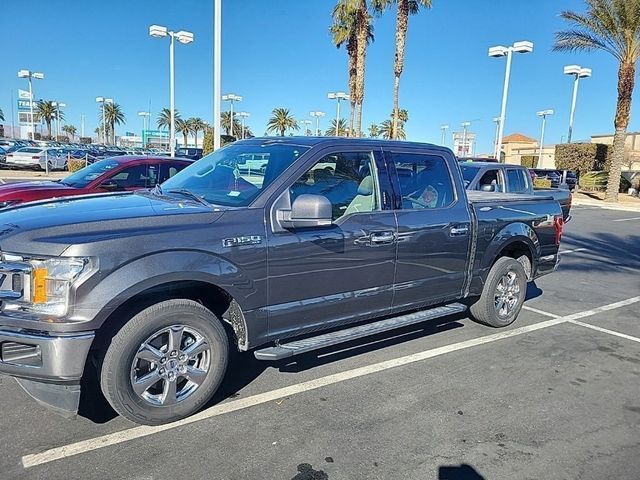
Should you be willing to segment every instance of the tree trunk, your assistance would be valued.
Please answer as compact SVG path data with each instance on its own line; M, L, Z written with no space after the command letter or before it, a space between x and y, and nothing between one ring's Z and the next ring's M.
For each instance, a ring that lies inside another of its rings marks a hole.
M409 0L398 0L396 27L396 46L394 68L394 93L393 97L394 104L393 108L392 131L392 139L396 139L398 126L399 100L399 89L400 77L403 71L405 50L406 37L408 26L409 4Z
M613 145L613 149L605 199L608 202L617 202L620 185L621 168L624 161L625 151L626 134L629 121L632 97L634 88L635 78L635 62L631 61L627 62L622 61L619 67L618 78L618 94L615 121L615 131Z
M366 52L369 33L369 25L370 19L366 0L360 0L357 15L357 48L356 67L357 71L356 78L356 100L357 116L355 120L355 136L360 137L362 128L362 107L364 98L365 80Z
M351 105L349 124L350 132L353 132L355 114L357 107L357 57L358 53L357 44L357 36L352 35L347 43L348 63L349 90L350 100L350 107Z

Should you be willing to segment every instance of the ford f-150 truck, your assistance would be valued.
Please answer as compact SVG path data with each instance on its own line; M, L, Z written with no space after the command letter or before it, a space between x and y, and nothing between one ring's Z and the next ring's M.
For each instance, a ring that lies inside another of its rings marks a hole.
M476 190L490 192L501 192L552 197L560 204L563 214L565 224L571 220L570 212L572 200L572 194L566 185L553 188L534 188L529 170L523 166L490 162L460 162L464 183L467 190Z
M251 139L234 143L202 158L153 190L101 194L84 198L41 201L0 212L0 372L12 375L33 398L65 414L77 412L81 379L94 368L104 396L118 413L141 424L159 424L183 418L200 409L221 385L231 350L252 351L258 360L276 360L412 324L465 311L468 305L473 319L495 328L509 325L516 319L525 299L527 282L556 269L563 222L560 206L552 198L465 191L460 168L450 149L424 144L357 139L292 137ZM250 171L241 167L251 155L265 159L265 168Z

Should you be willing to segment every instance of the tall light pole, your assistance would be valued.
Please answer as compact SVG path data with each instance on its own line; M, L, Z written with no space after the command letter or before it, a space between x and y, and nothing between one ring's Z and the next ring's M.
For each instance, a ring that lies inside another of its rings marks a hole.
M241 118L241 139L245 139L245 119L251 115L247 112L242 111L237 113L236 112L236 116Z
M105 107L105 103L112 103L113 99L100 96L95 98L96 102L101 104L102 111L103 137L103 144L107 145L106 130L106 124Z
M166 26L152 25L149 28L149 35L155 38L163 38L169 36L170 40L170 53L169 57L170 69L170 111L171 115L170 130L170 153L173 158L175 152L175 91L174 46L174 40L176 39L183 44L188 44L193 42L194 38L194 33L182 30L177 32L169 31Z
M490 47L487 54L491 57L507 57L503 90L499 127L498 128L498 158L500 161L500 154L504 130L509 83L512 58L513 52L520 53L529 53L533 51L533 43L528 41L519 41L509 47L499 46Z
M55 127L56 135L56 140L58 139L57 138L60 134L60 109L67 106L66 105L66 104L61 102L55 101L51 101L52 104L55 108L56 117L55 115L56 125L56 129Z
M139 111L138 114L138 116L142 117L143 125L143 131L146 130L148 130L148 123L150 115L150 112L148 111Z
M305 119L306 120L301 120L300 122L303 126L304 133L305 135L309 135L310 134L310 130L309 126L313 123L311 120ZM306 125L306 129L305 127Z
M339 132L340 110L340 104L342 100L349 100L350 96L344 92L333 92L327 94L327 99L332 99L337 101L336 124L335 131L335 135L339 137Z
M442 146L446 146L446 132L449 128L449 124L445 124L440 126L441 134L441 144Z
M500 117L495 117L491 120L496 124L496 130L494 140L494 158L500 161L499 156L498 158L499 152L498 140L500 121Z
M468 151L467 146L467 132L468 128L471 124L471 122L470 121L466 121L461 123L461 127L463 128L462 149L462 152L465 157Z
M214 0L213 15L213 149L216 150L220 148L220 87L222 75L222 0Z
M584 68L578 65L569 65L564 67L564 74L574 76L574 82L570 115L568 135L567 142L571 144L572 138L573 124L576 105L579 81L582 78L586 78L591 77L593 71L589 68Z
M545 110L537 112L537 116L542 117L542 125L540 143L539 149L538 168L542 168L542 160L543 154L544 138L546 122L546 117L555 113L552 109L547 109L549 110Z
M309 113L311 117L315 117L316 121L316 127L315 131L316 136L320 136L320 127L319 123L321 118L325 116L325 112L319 111L313 111Z
M233 112L234 102L239 102L243 100L243 97L232 93L230 93L222 96L222 100L230 102L230 126L231 136L234 136L233 125L234 114Z
M35 141L35 128L33 106L33 95L32 78L39 79L44 79L44 74L23 69L18 71L18 78L28 78L29 90L30 114L30 121L31 139Z

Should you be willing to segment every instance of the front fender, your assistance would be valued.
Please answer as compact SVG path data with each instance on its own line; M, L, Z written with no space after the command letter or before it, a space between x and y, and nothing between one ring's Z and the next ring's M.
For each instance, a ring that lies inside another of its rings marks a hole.
M112 312L129 299L144 291L170 282L195 281L207 283L223 289L231 295L238 303L243 312L261 305L266 299L266 290L258 285L236 265L216 255L207 252L188 250L171 250L138 258L116 268L103 277L99 272L77 288L75 294L76 301L74 306L71 321L83 322L83 330L98 330Z

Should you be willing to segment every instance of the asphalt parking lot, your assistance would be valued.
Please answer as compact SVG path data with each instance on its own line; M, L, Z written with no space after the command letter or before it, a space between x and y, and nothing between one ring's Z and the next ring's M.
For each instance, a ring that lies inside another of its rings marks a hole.
M530 284L526 306L515 325L500 331L477 325L465 316L441 319L276 364L258 362L250 355L235 357L220 394L206 411L171 427L138 427L113 415L96 395L84 398L84 416L71 421L54 415L28 398L11 378L0 376L0 478L62 479L77 478L157 479L174 478L319 480L324 479L565 479L640 478L640 217L638 213L575 207L562 244L563 257L559 271Z

